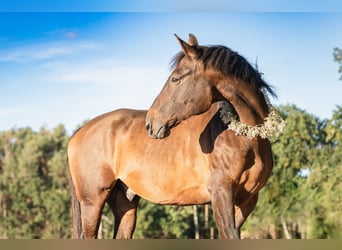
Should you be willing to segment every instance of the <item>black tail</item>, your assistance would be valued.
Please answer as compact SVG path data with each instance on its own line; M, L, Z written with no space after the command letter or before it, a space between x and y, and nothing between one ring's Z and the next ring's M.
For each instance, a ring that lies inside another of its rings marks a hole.
M72 180L70 173L69 172L69 177L68 175L69 181L71 194L71 198L72 226L72 238L74 239L78 239L82 238L82 229L81 212L80 203L77 198L76 195L75 187Z

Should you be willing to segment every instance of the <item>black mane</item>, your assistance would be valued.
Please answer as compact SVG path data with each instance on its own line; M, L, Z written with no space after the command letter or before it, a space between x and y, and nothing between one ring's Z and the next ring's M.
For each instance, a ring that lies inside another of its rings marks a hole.
M263 91L265 91L274 97L277 96L273 88L264 81L259 71L254 68L247 60L236 52L224 46L212 46L206 47L202 46L198 46L194 48L196 48L198 52L196 59L202 62L205 68L213 68L219 71L228 77L233 77L242 80L251 84L253 88ZM185 56L183 52L179 52L179 53L175 55L171 62L171 68L175 68L179 63L182 59Z

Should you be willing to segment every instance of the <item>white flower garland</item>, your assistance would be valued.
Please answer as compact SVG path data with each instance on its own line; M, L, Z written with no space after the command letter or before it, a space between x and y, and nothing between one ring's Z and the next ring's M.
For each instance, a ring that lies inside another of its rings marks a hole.
M259 125L253 126L248 125L240 122L237 117L234 110L230 104L226 104L221 108L221 112L220 114L221 118L225 124L227 124L228 129L235 131L236 135L240 135L245 136L249 139L259 136L264 139L268 139L271 141L276 141L283 132L286 125L286 123L279 115L273 107L269 114L265 119L264 123Z

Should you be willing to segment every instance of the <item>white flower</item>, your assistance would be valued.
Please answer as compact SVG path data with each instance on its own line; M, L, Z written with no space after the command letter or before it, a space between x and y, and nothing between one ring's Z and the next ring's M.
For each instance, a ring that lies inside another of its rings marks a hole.
M269 114L265 119L265 121L262 125L250 126L246 124L240 122L232 111L228 109L221 109L221 117L224 122L228 125L228 129L235 131L236 135L240 135L245 136L249 139L259 136L264 139L268 139L274 141L279 138L279 136L283 133L286 123L275 110L276 109L272 108Z

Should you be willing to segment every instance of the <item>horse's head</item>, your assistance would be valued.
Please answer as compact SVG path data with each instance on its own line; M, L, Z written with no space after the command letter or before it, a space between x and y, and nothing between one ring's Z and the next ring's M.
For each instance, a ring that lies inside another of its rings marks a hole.
M177 55L174 59L174 68L162 90L153 103L148 112L146 118L146 127L148 132L151 137L160 139L166 137L169 133L171 128L192 115L200 114L208 110L213 100L212 88L209 79L204 73L203 65L196 59L203 47L198 45L196 37L190 34L188 44L177 36L176 36L182 48L182 52Z
M262 78L261 74L244 58L237 53L224 46L200 46L196 38L190 34L188 44L176 36L183 50L174 58L173 65L173 70L160 94L157 97L146 115L146 127L151 138L163 138L168 135L172 127L191 116L203 113L208 110L213 102L221 100L225 100L231 103L236 111L241 122L251 126L262 124L269 111L269 107L267 101L266 93L276 96L272 88Z

